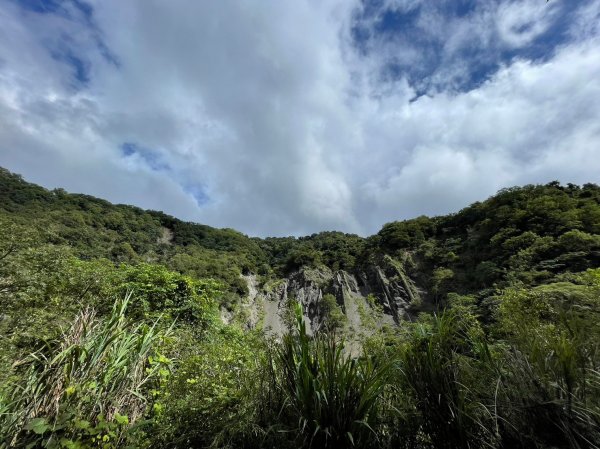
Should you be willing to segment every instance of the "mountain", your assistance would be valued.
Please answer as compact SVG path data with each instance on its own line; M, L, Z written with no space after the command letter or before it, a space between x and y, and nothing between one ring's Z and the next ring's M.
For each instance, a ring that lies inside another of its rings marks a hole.
M215 447L412 447L505 447L599 447L589 443L600 436L600 314L600 187L594 184L562 185L557 182L504 189L453 214L386 223L376 235L365 237L337 232L323 232L303 237L253 238L236 231L182 221L163 213L37 186L0 168L0 362L8 368L0 373L0 447L96 447L100 434L119 447Z
M318 305L324 294L332 293L344 311L357 309L356 300L362 308L375 302L383 308L384 315L397 322L422 310L429 310L444 302L449 292L476 295L481 302L496 289L511 285L535 286L547 282L562 273L600 266L600 187L594 184L561 186L558 182L505 189L485 201L476 203L454 214L432 218L423 217L385 224L377 234L366 238L338 232L324 232L300 238L251 238L231 229L220 229L183 221L160 212L143 210L133 206L117 205L86 195L68 193L60 189L48 190L28 182L2 168L0 172L0 211L4 219L22 221L44 230L46 240L56 245L68 245L80 259L106 258L116 263L157 263L195 278L214 278L228 286L223 299L225 314L230 320L237 306L253 311L248 326L257 326L256 315L264 312L264 300L284 303L288 296L300 299L314 328L319 326ZM280 329L279 319L267 312L267 320Z

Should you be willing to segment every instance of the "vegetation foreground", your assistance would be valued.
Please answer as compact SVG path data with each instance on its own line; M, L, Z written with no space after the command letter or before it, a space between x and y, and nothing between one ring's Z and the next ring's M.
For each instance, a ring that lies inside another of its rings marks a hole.
M475 204L454 215L389 223L376 235L365 239L340 233L323 233L304 238L252 239L235 232L182 222L163 214L37 187L6 171L0 171L0 363L0 448L264 448L600 448L600 187L547 185L508 189L482 203ZM280 338L269 338L260 327L248 329L238 317L224 325L221 311L236 311L249 290L241 274L254 273L263 286L305 266L359 271L361 264L384 256L406 262L406 271L423 289L423 306L398 325L377 325L361 338L360 351L348 349L343 312L330 294L323 297L323 323L315 333L308 331L302 303L288 299L288 331Z

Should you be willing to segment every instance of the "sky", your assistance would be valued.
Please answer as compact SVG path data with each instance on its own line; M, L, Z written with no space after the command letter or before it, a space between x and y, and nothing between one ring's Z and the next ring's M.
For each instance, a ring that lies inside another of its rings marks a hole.
M253 236L305 235L329 229L366 235L377 232L384 223L419 216L451 213L509 186L551 182L600 183L600 0L296 0L292 2L277 0L0 0L0 165L50 189L59 187L149 209L162 210L181 219L235 229Z

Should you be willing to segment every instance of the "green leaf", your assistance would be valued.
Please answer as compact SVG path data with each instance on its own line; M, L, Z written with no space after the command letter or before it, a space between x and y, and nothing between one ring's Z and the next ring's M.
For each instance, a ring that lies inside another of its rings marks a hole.
M89 428L90 426L90 422L85 420L76 420L75 424L75 428L84 430Z
M347 436L349 440L353 447L355 445L354 440L352 433L348 432L347 431Z
M46 432L49 428L50 427L45 418L36 418L32 420L25 426L25 430L30 430L39 435L41 435Z
M129 424L128 416L126 415L122 415L117 412L114 417L116 422L121 425L125 425Z
M80 441L74 441L69 439L63 438L60 441L60 446L69 449L80 449L84 447Z

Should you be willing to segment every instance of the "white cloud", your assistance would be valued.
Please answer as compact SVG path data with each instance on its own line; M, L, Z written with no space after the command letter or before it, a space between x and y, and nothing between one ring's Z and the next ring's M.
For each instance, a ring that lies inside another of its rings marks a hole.
M432 98L423 97L411 104L405 117L398 120L397 132L389 138L397 142L409 142L414 146L403 149L411 155L398 166L397 173L378 181L364 183L365 202L375 203L378 219L391 220L400 214L441 213L454 211L470 202L486 196L505 186L558 179L567 182L598 182L600 165L600 105L600 83L594 75L600 70L600 48L597 39L584 45L565 47L551 61L541 64L519 61L503 69L480 88L461 94L440 94ZM385 159L394 161L394 152L390 151ZM368 134L378 134L377 129L370 129ZM386 148L393 148L391 140Z
M556 2L551 2L540 8L540 2L536 0L514 0L500 5L497 12L497 24L499 35L506 45L516 48L525 46L529 44L536 38L548 30L554 20L559 12L559 7Z
M373 233L386 221L419 215L451 212L509 185L560 180L567 182L599 182L600 138L600 47L596 30L588 31L540 62L517 59L506 64L486 82L470 91L440 90L414 100L416 89L405 77L382 80L380 70L385 61L402 54L406 61L423 62L416 47L399 48L395 41L373 41L368 56L355 51L349 32L358 4L341 0L284 2L222 2L149 1L127 2L102 0L94 4L93 27L75 12L65 15L25 13L10 1L0 4L0 163L36 182L165 211L187 219L222 227L233 227L254 235L304 234L327 229ZM501 41L514 48L525 45L553 24L554 11L538 14L524 1L484 7L443 29L444 57L449 63L433 75L438 86L453 86L453 80L469 72L469 61L460 56L475 35L491 50ZM78 83L73 66L50 56L48 42L60 49L68 45L89 68L89 83ZM154 167L138 155L124 158L120 146L127 141L151 150L162 163ZM204 189L208 202L198 205L190 187ZM414 9L419 1L394 2L397 8ZM118 62L106 57L100 37Z
M570 30L570 34L574 37L581 40L596 36L600 33L600 2L596 1L590 1L588 2L584 2L576 11Z

